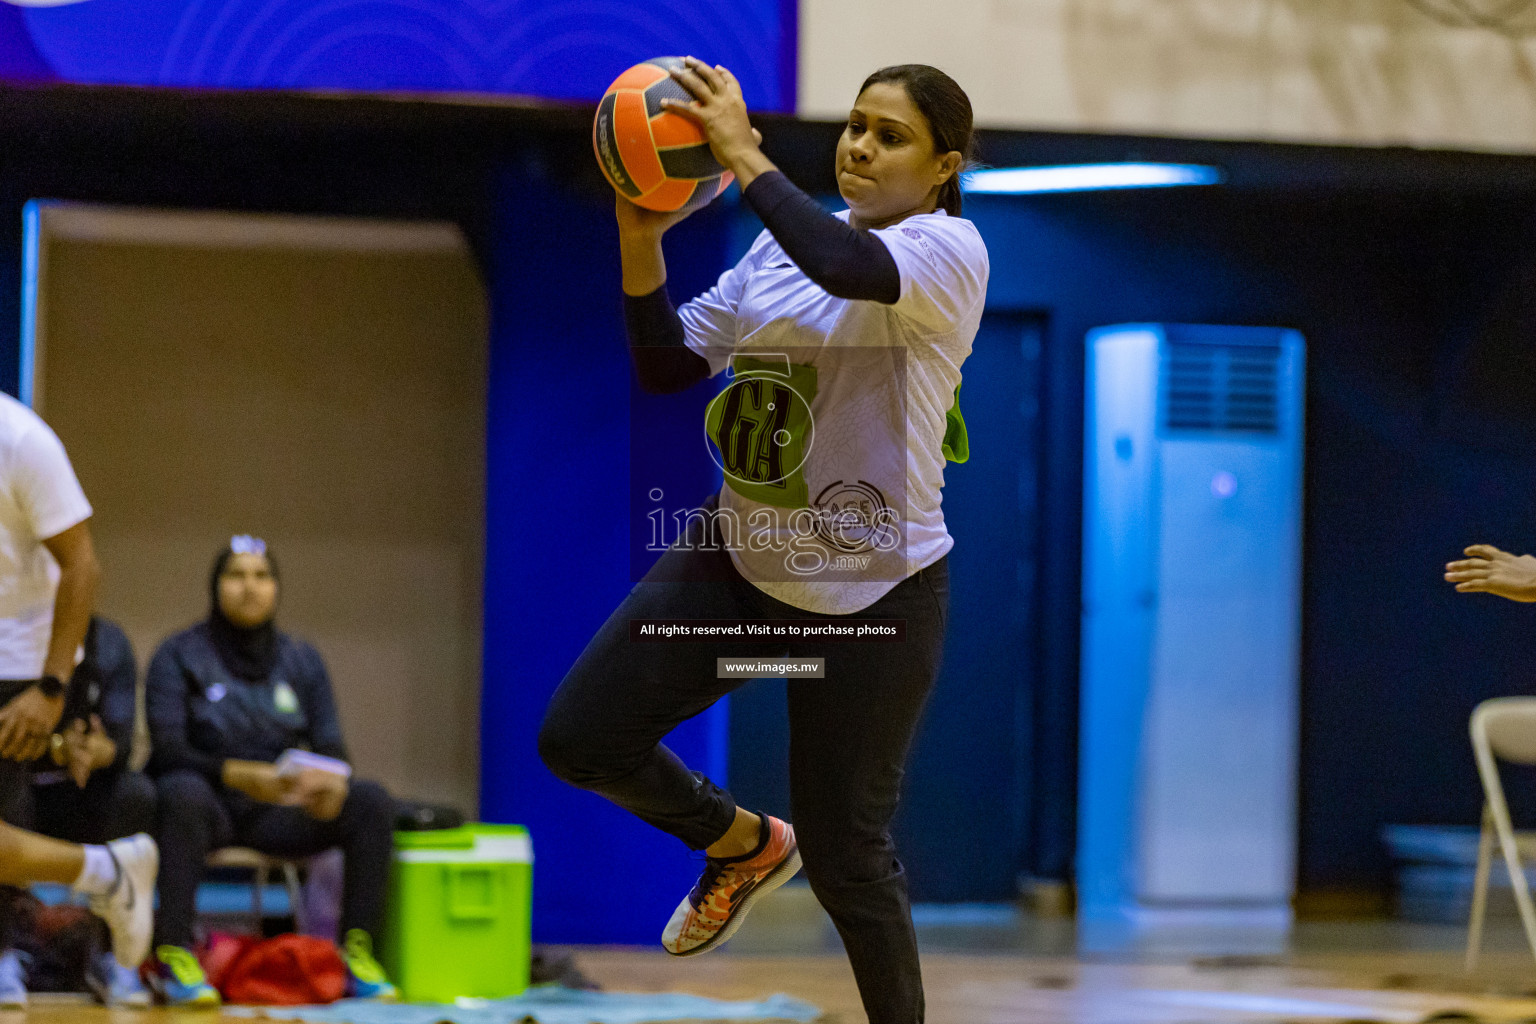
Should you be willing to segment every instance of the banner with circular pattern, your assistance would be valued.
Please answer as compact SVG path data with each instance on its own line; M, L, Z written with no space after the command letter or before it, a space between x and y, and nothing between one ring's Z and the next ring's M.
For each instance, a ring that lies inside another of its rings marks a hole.
M792 112L794 99L796 21L794 0L502 0L3 0L0 4L0 80L200 88L505 94L593 102L622 69L656 55L691 54L731 68L742 82L750 107Z

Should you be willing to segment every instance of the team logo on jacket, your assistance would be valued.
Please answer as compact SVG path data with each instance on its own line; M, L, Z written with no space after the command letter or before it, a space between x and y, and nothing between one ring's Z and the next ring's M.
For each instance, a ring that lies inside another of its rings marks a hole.
M895 527L897 516L878 487L864 480L850 481L839 480L822 489L811 504L816 512L816 534L824 542L838 551L850 553L872 550L893 550L899 538Z
M815 438L811 404L817 389L817 370L812 366L793 364L782 354L765 354L765 358L737 357L733 362L735 373L731 383L713 399L707 409L705 427L711 456L722 470L726 483L739 494L763 504L792 509L806 508L808 491L802 470Z
M274 685L273 698L275 708L279 713L290 714L296 713L299 709L299 702L296 693L288 682L284 680L280 680Z

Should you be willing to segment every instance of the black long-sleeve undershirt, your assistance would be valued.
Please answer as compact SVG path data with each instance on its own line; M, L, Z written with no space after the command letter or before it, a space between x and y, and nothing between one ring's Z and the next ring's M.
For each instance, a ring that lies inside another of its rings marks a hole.
M807 277L836 298L873 301L894 305L900 297L900 270L885 243L869 231L857 229L822 208L817 201L793 184L782 172L775 171L758 176L742 193L777 242Z
M709 365L706 359L685 346L685 327L670 300L664 283L654 291L642 296L624 295L624 317L631 355L642 391L653 394L664 394L682 391L708 376Z
M779 245L809 279L836 297L894 304L900 297L900 277L898 267L885 244L871 233L853 227L827 211L778 171L758 176L742 193ZM624 297L624 316L631 354L642 390L657 394L679 392L708 376L708 361L685 346L685 329L663 286L648 294Z

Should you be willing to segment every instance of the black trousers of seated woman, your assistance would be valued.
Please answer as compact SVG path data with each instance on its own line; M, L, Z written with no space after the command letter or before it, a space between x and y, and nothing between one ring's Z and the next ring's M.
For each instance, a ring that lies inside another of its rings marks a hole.
M318 821L297 808L265 804L213 783L203 775L189 771L173 771L157 779L158 817L155 834L160 849L159 899L155 943L191 947L194 940L195 898L209 852L227 846L246 846L277 857L303 858L337 847L344 853L344 880L339 928L342 936L356 927L378 940L384 912L389 869L393 851L394 801L380 784L354 779L340 814L332 821Z

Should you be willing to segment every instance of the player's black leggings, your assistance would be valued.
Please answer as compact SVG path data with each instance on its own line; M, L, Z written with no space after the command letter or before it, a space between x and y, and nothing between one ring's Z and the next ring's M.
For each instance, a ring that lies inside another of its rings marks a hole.
M736 805L730 794L689 769L659 741L678 724L698 714L747 678L717 679L717 657L824 657L825 679L788 679L792 816L808 882L842 936L871 1024L917 1024L924 1019L924 999L905 876L889 831L906 759L927 696L938 673L948 604L947 557L906 579L873 605L850 616L820 615L779 602L741 578L725 550L701 550L705 527L702 517L692 517L686 542L673 546L600 628L551 699L540 733L540 755L555 774L573 785L598 793L699 850L721 839L734 819ZM841 618L893 618L906 620L905 642L631 642L629 620L654 618L837 620Z

